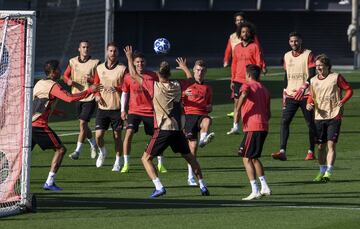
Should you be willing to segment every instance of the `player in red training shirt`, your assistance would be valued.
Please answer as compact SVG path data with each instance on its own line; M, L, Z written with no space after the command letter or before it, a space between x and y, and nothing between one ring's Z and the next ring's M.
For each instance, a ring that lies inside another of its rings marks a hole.
M234 103L234 117L238 111L236 109L239 96L239 90L242 84L246 82L246 66L249 64L255 64L260 67L262 67L264 74L266 71L264 60L263 60L260 47L254 42L254 32L252 27L249 23L245 22L238 27L237 34L243 41L237 45L234 50L233 62L235 62L235 70L234 75L232 75L231 85L233 89ZM239 134L240 130L238 123L234 119L233 126L229 132L227 132L228 135L233 134Z
M182 85L182 101L185 113L185 135L188 140L189 147L192 154L196 157L197 150L198 146L203 147L213 139L215 135L213 132L209 133L212 120L208 114L212 111L212 88L208 85L204 84L204 79L206 72L206 63L202 60L197 60L194 65L193 70L194 75L192 75L186 64L186 60L181 58L177 58L178 68L183 70L190 79L181 81ZM197 185L193 171L190 165L188 163L188 185L193 186ZM198 144L198 132L200 132L200 139Z
M120 157L117 156L112 171L116 172L121 170L121 173L125 173L129 172L130 166L130 155L132 138L134 134L138 132L140 123L142 122L144 126L145 134L152 136L154 132L154 108L150 97L147 92L136 80L133 79L129 73L125 75L122 90L123 92L121 98L121 115L123 120L127 119L126 131L123 144L123 158L124 164L122 169L120 163ZM146 60L144 54L140 52L133 52L133 64L137 73L143 78L145 79L149 78L158 81L158 77L155 72L146 70ZM158 162L157 167L159 172L166 173L167 171L163 163L163 155L157 156ZM128 112L126 112L126 107L128 103Z
M271 191L267 184L263 166L260 160L262 150L268 131L268 122L271 116L270 107L270 95L268 91L259 81L261 69L258 65L251 64L246 66L246 83L243 84L240 90L240 94L239 101L237 105L237 109L239 112L236 113L235 120L239 121L240 111L241 108L242 125L244 133L244 137L239 149L239 155L243 157L244 166L251 185L252 191L250 195L242 200L250 200L259 198L263 195L270 195ZM256 176L258 176L261 183L261 190L259 191L256 181Z
M92 93L97 91L97 86L91 86L86 90L76 94L71 94L65 91L56 81L60 79L61 73L59 66L59 62L56 60L50 60L45 63L44 70L47 77L44 79L40 80L35 84L33 94L33 103L32 126L32 150L37 143L42 150L51 149L55 150L55 153L53 157L49 174L47 179L43 186L44 190L60 191L62 189L55 184L55 177L58 170L61 165L62 160L66 152L66 149L57 135L48 125L48 119L55 104L57 98L67 102L71 102L78 101L88 96Z

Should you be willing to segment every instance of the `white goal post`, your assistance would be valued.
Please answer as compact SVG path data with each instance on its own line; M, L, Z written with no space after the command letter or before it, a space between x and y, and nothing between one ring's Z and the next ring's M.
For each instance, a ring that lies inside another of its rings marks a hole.
M36 23L36 11L0 11L0 217L16 214L26 211L36 211L36 200L34 196L30 194L31 134L32 98L32 92L34 77L35 43Z

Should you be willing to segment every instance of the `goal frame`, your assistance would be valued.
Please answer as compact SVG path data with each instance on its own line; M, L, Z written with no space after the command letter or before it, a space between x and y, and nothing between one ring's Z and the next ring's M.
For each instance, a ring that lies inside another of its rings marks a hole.
M36 211L36 199L30 192L30 176L31 154L32 124L31 118L32 116L32 99L34 79L35 50L36 28L36 11L20 11L10 10L8 11L0 11L0 19L3 19L7 17L12 18L25 18L26 20L25 54L25 74L24 97L24 117L22 135L23 137L22 142L22 164L20 182L21 182L20 195L20 199L19 203L9 207L6 207L0 211L0 217L18 214L25 211Z

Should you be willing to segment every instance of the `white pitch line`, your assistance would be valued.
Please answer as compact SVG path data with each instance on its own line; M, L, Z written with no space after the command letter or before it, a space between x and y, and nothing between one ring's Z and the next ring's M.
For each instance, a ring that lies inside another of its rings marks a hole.
M56 203L60 201L64 203L83 204L117 204L122 205L120 204L127 205L152 205L175 206L184 206L195 207L193 206L202 207L255 207L274 208L278 207L278 208L313 209L317 209L340 210L347 210L360 211L360 207L347 207L325 206L316 206L306 205L302 206L292 205L269 205L261 203L257 204L255 201L252 203L245 202L241 204L239 203L235 204L207 203L202 203L186 202L182 203L176 202L148 202L138 201L134 202L128 201L97 201L65 200L56 200Z

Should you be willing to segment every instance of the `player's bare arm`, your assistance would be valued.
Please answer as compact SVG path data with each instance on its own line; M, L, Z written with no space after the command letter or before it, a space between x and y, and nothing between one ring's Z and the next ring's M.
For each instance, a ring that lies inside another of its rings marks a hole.
M234 115L234 120L237 122L239 122L241 113L241 111L240 113L241 107L244 103L247 97L248 93L247 91L243 91L240 96L237 104L236 108L238 112L237 112L235 117Z
M138 82L141 85L143 81L142 77L137 73L135 68L133 64L133 51L132 46L129 45L124 48L124 52L128 61L128 64L129 72L132 78Z
M175 68L177 69L181 69L180 70L184 71L184 74L185 72L187 78L189 79L193 78L193 76L190 70L187 66L186 62L186 58L179 57L175 59L177 60L176 61L178 65L179 66Z

